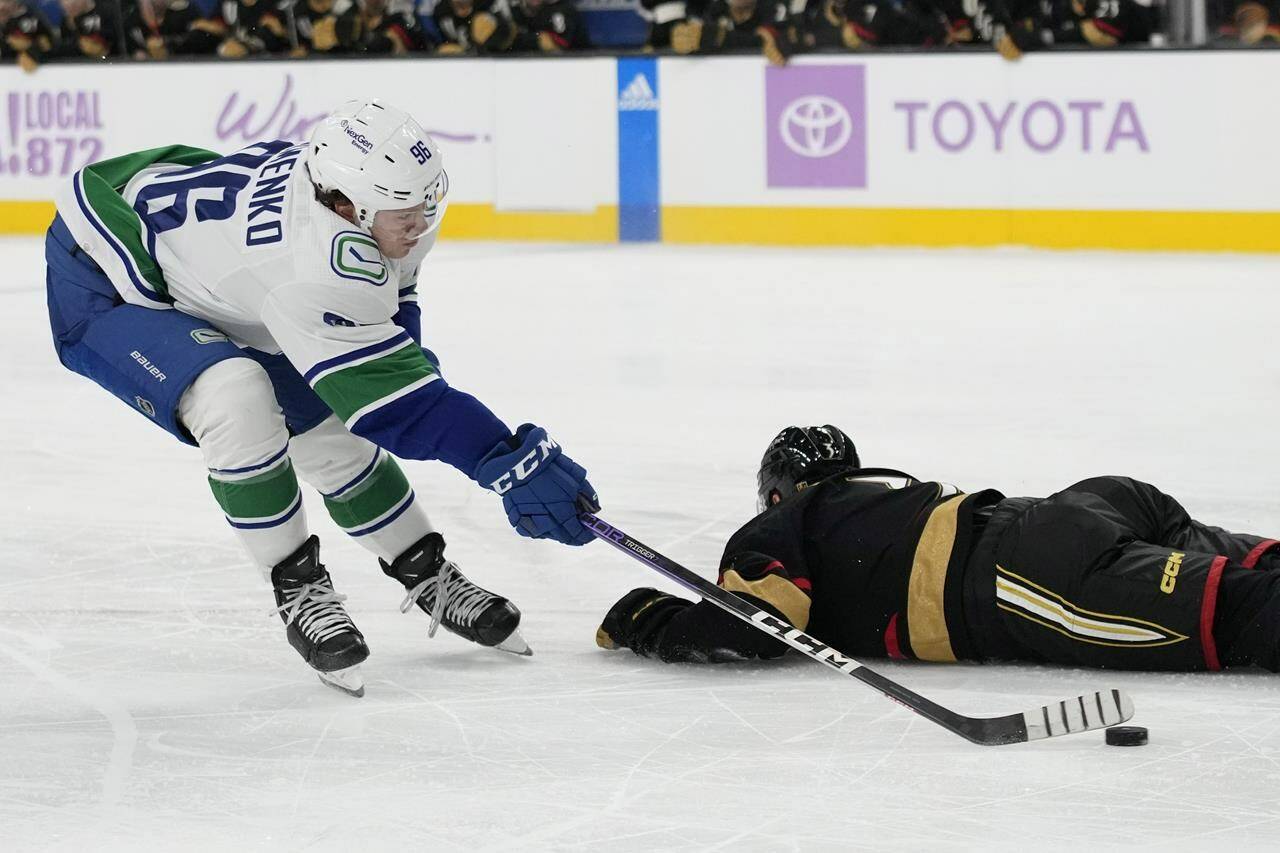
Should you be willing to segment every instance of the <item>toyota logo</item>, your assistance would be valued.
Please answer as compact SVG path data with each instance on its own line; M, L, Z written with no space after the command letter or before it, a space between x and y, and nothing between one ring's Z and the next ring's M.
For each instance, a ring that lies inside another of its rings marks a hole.
M833 98L820 95L810 95L793 100L783 111L779 120L779 132L784 143L792 151L801 156L811 158L824 158L837 153L847 145L852 134L852 118L844 106Z

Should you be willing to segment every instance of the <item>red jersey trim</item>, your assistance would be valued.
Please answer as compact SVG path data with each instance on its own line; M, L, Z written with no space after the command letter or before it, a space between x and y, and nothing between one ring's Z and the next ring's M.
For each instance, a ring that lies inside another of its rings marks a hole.
M1246 568L1251 569L1255 567L1258 561L1265 552L1280 543L1280 541L1272 539L1266 539L1259 543L1244 559L1241 564Z
M897 623L899 614L894 612L886 629L884 637L886 652L891 659L904 659L905 657L901 650L898 635Z
M1122 38L1123 34L1122 30L1114 25L1106 22L1100 19L1094 18L1093 22L1097 28L1117 39Z
M1213 625L1219 586L1227 559L1224 555L1215 558L1210 568L1202 600L1200 624L1200 637L1206 666L1209 671L1219 671L1221 667L1213 634Z

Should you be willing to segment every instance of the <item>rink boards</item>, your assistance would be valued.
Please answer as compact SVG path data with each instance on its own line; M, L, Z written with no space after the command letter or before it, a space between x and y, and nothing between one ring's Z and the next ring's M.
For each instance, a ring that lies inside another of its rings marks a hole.
M0 232L37 233L48 224L55 187L88 161L174 141L225 152L262 138L301 139L328 109L345 98L376 94L417 114L446 151L451 190L446 235L456 238L808 245L1027 245L1066 248L1280 251L1280 180L1269 148L1280 133L1280 115L1266 107L1280 57L1270 52L1033 55L1011 64L993 54L813 56L775 70L756 57L487 59L140 64L46 67L31 76L5 67L0 122Z

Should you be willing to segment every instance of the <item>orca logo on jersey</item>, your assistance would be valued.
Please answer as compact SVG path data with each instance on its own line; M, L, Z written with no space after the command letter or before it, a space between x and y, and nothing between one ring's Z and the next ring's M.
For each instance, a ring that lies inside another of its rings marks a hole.
M225 334L213 329L206 328L192 330L190 334L191 338L198 344L203 345L218 342L228 342L229 338Z
M558 449L558 445L550 437L546 437L532 450L521 459L509 470L492 483L490 487L493 491L500 495L504 494L519 482L526 480L536 472L540 464L552 456L552 451Z
M157 416L155 407L151 402L140 396L135 396L135 402L139 409L154 420Z
M331 259L331 269L340 277L379 286L385 284L389 277L389 272L375 241L361 232L344 231L336 234L332 242Z

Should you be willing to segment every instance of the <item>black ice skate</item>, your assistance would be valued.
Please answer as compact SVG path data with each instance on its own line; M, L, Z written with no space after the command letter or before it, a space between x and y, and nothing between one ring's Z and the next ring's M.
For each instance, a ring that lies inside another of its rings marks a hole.
M273 612L279 612L287 628L287 636L290 643L316 672L324 683L356 697L364 696L364 683L358 667L368 656L369 651L363 637L341 604L345 597L335 592L329 574L318 558L319 539L312 535L299 549L272 569L271 575L277 606Z
M514 654L527 656L533 654L519 631L520 611L508 600L481 588L468 580L454 564L443 557L445 543L440 534L433 532L422 538L391 564L379 560L385 574L401 582L408 593L400 608L405 613L414 603L432 618L428 636L433 636L441 623L453 633L473 642Z

